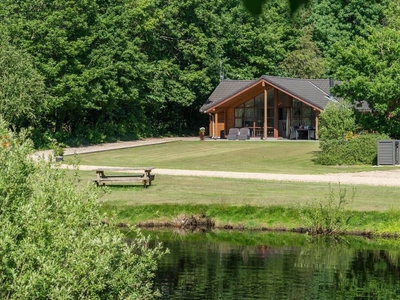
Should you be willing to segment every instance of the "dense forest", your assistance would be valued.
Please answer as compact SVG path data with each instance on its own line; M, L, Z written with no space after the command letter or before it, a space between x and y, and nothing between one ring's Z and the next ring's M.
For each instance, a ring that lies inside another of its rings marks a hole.
M267 75L313 78L333 77L344 82L335 92L348 100L366 100L374 113L364 118L364 127L372 130L378 128L393 136L399 136L400 64L400 22L397 17L400 13L398 0L312 0L292 14L287 0L268 0L259 16L247 11L240 0L29 0L1 0L0 6L0 115L16 129L31 127L36 146L45 146L51 137L69 144L101 142L107 140L168 135L191 135L207 123L206 118L198 110L219 82L222 68L224 79L252 79Z

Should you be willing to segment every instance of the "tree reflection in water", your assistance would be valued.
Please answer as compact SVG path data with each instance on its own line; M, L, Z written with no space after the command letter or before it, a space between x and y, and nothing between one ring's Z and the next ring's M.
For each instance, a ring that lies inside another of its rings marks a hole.
M338 238L316 237L289 233L253 232L200 232L191 234L177 235L170 231L152 232L169 248L171 253L165 257L160 266L155 281L155 287L161 290L164 299L339 299L396 299L400 293L399 249L400 243L394 240L366 240L360 237L342 237Z

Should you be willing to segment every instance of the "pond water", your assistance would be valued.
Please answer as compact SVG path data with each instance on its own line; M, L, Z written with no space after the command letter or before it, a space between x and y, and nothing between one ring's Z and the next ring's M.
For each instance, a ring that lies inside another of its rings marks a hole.
M151 236L156 236L171 252L162 259L155 280L155 287L161 291L163 299L311 299L400 299L400 271L399 267L400 249L400 242L395 240L369 240L359 237L327 238L288 233L254 232L202 232L186 234L169 231L151 232Z

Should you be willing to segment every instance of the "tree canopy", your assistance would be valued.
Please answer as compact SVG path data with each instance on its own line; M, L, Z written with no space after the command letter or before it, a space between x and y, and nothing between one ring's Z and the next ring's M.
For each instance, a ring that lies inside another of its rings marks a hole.
M44 79L35 68L32 63L32 58L29 54L10 45L6 37L0 33L0 117L15 127L19 128L28 126L39 121L46 112L48 104L48 99L45 90Z
M20 99L9 94L0 101L0 111L16 127L33 125L36 144L45 143L49 136L70 143L86 143L101 142L115 138L135 138L174 134L192 134L207 123L207 117L197 112L220 80L220 60L227 79L253 79L265 75L304 77L335 76L339 80L346 80L342 70L338 70L339 62L345 62L347 47L354 41L369 40L372 33L390 22L395 23L397 10L388 7L395 1L367 1L355 0L345 1L323 0L318 1L246 0L182 0L168 0L142 1L138 0L82 1L73 0L44 2L29 0L18 2L6 0L0 2L1 31L8 46L21 58L13 61L30 61L19 66L25 68L25 75L34 92ZM3 50L0 54L3 70L13 62ZM12 80L10 76L3 82L2 91L11 90ZM25 103L23 108L12 107L11 103ZM13 114L3 113L12 108ZM363 47L362 42L357 42L357 47Z
M388 134L393 137L400 138L400 88L398 83L400 79L400 65L398 59L400 52L400 33L396 27L397 20L378 27L370 27L368 33L365 37L360 36L356 37L352 43L343 42L336 45L336 55L331 62L331 67L335 72L335 76L341 79L342 83L335 88L335 92L349 101L356 104L366 101L371 111L371 114L363 114L359 115L359 121L365 129ZM395 20L390 17L394 14L395 10L386 14L390 20Z

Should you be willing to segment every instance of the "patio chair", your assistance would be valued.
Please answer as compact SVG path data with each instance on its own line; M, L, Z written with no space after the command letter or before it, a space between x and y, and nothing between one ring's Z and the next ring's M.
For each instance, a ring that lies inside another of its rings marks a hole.
M230 128L229 131L227 138L229 140L234 140L238 139L239 133L239 129L237 128Z
M298 131L297 133L298 126L290 126L290 140L295 139L297 140L298 138Z
M309 128L308 131L308 138L314 140L315 140L315 129L313 128Z
M250 132L249 128L240 128L239 134L238 136L238 140L249 140L250 138Z

